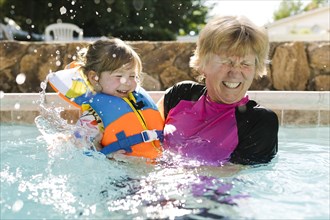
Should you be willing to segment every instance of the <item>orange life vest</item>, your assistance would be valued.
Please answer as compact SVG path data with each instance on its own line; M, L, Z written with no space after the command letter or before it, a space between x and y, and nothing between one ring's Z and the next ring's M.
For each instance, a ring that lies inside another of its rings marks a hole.
M162 134L164 123L155 105L151 99L142 88L139 88L139 92L135 91L130 94L130 100L127 98L121 98L104 94L97 94L86 102L91 106L101 119L105 129L101 143L103 147L101 153L108 154L124 148L128 155L139 156L152 159L156 158L161 155L162 150L161 146Z
M49 74L48 78L49 82L53 89L65 100L77 107L89 105L92 109L93 108L101 119L105 128L101 142L102 148L101 153L108 154L123 149L131 156L138 156L153 159L159 157L162 151L161 145L164 122L155 104L152 99L143 88L139 87L133 92L129 94L129 98L122 98L100 93L96 94L92 92L87 80L81 72L77 63L73 62L67 66L68 69Z

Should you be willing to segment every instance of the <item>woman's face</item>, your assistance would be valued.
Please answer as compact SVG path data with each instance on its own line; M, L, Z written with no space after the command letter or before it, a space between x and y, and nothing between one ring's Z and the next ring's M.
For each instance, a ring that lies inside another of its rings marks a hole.
M230 104L235 103L241 100L245 95L247 91L251 85L255 75L255 62L256 58L254 54L250 54L244 57L241 57L233 55L227 56L226 54L218 55L213 54L202 70L202 72L205 76L205 81L207 89L207 93L213 102L214 101L220 103Z
M98 82L102 89L101 92L105 94L111 95L123 98L128 96L129 93L134 91L136 89L137 83L136 78L137 80L137 75L135 69L130 67L124 67L126 66L123 67L118 69L112 72L108 71L105 71L101 73Z

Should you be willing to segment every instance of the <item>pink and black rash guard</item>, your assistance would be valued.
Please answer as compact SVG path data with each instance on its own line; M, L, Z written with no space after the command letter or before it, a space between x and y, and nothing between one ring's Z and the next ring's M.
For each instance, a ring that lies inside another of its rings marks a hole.
M197 160L207 165L219 165L228 161L233 163L246 164L252 164L267 163L276 155L278 141L277 137L278 131L278 119L276 114L272 111L259 106L255 101L249 100L248 96L244 97L241 101L233 104L222 104L213 102L208 98L205 86L194 82L187 81L179 83L167 90L164 99L164 113L165 117L164 140L164 148L176 152L185 157Z

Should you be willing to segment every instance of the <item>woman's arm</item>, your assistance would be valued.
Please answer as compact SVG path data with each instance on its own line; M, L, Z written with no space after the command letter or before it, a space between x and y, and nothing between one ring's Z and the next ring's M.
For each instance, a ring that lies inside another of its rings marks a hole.
M274 158L277 153L278 149L278 134L279 124L277 115L273 111L263 108L250 101L251 105L253 103L257 106L248 109L246 112L242 112L238 111L236 115L239 139L239 143L237 147L231 156L230 161L234 163L253 165L254 164L268 163Z

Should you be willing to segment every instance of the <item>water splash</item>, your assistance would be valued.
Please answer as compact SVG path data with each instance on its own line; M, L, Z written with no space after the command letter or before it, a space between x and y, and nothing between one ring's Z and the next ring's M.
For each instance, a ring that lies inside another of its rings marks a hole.
M76 128L72 125L68 124L66 120L61 117L61 113L65 108L55 106L54 103L48 103L46 97L46 91L48 80L49 74L45 80L45 81L41 82L40 86L42 90L40 93L40 98L37 102L39 105L39 109L40 115L35 118L35 122L36 126L42 135L43 139L49 144L48 148L52 154L56 153L57 154L63 153L63 151L67 151L70 149L74 149L74 139L72 134Z
M200 176L200 182L192 184L192 192L195 197L205 197L211 200L222 204L232 205L236 205L238 204L234 201L237 199L250 197L247 195L241 194L231 195L230 191L234 187L233 183L227 183L225 182L221 179L213 178L215 177Z
M146 163L142 158L126 157L120 154L112 160L105 160L105 156L91 151L93 157L89 157L83 154L81 149L77 148L72 138L75 126L69 124L61 116L62 109L47 101L46 92L48 77L40 85L42 89L39 102L40 114L35 120L36 126L49 146L47 166L42 178L32 179L20 186L30 192L31 200L41 204L51 205L69 218L77 218L83 216L96 216L99 210L105 208L114 219L117 214L132 217L144 216L148 218L173 218L179 216L187 216L198 212L202 216L210 216L210 208L222 204L233 206L237 198L243 198L240 194L231 195L232 184L215 177L209 178L198 174L206 173L199 171L201 165L198 161L188 160L180 156L166 151L156 166ZM21 203L16 203L17 210L21 209ZM204 202L212 202L207 209ZM103 210L103 216L107 214ZM197 200L203 202L193 202Z
M40 104L39 105L40 114L35 120L37 126L41 133L46 134L60 132L62 132L68 129L70 130L68 125L66 121L62 118L61 117L60 113L64 110L62 107L56 107L52 104L47 103L46 96L46 91L48 80L48 75L45 80L46 81L41 82L40 86L42 90L40 93L40 99L36 102Z

